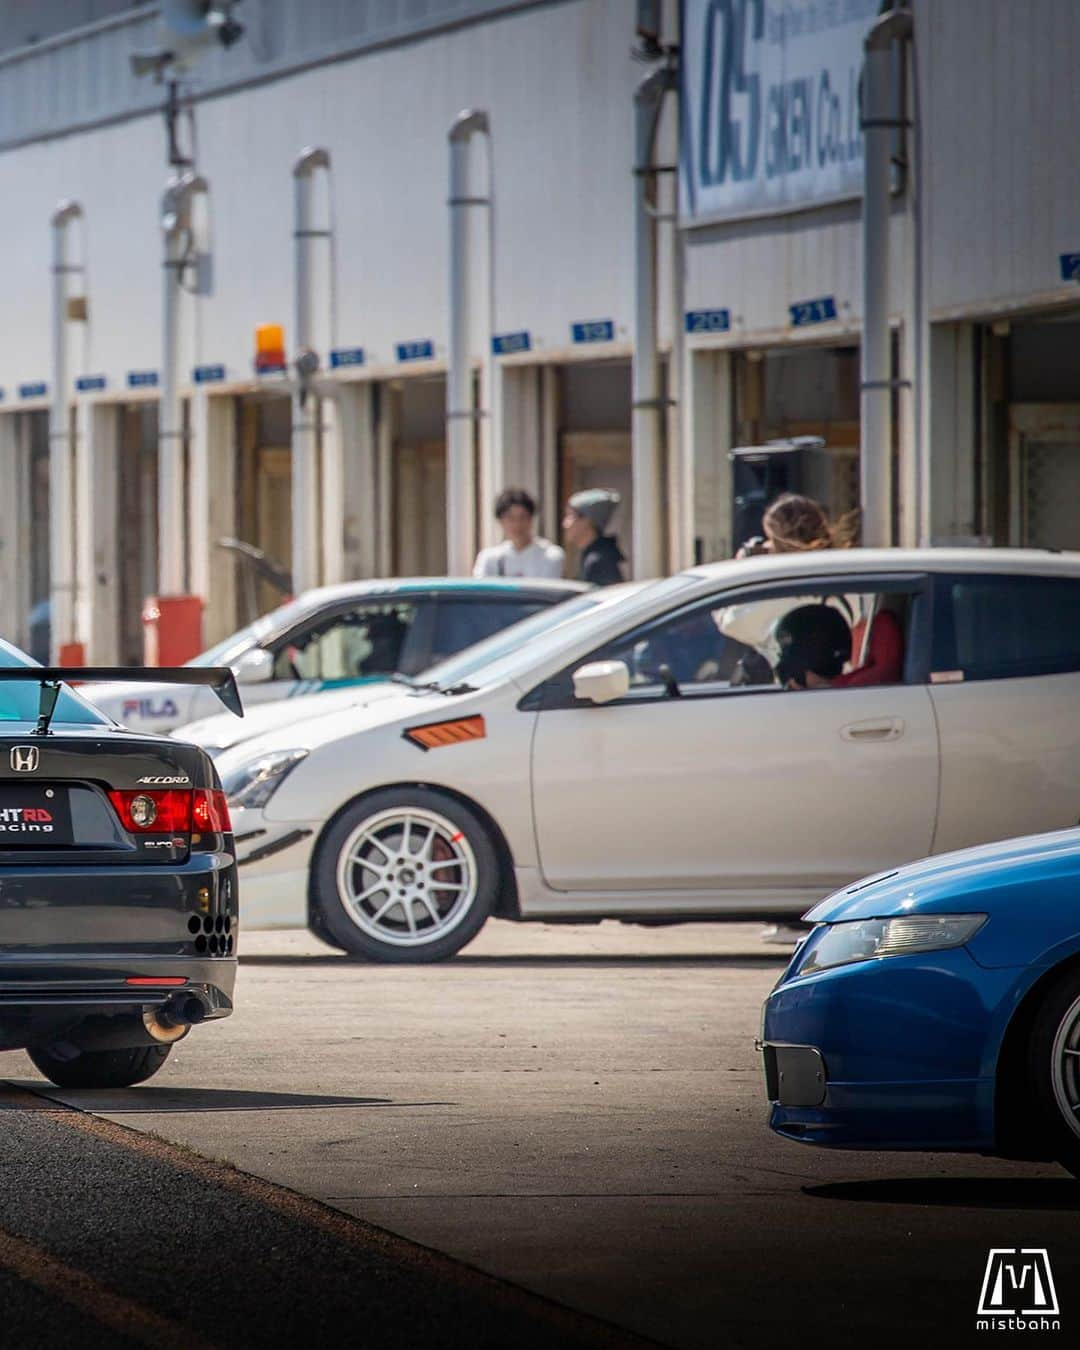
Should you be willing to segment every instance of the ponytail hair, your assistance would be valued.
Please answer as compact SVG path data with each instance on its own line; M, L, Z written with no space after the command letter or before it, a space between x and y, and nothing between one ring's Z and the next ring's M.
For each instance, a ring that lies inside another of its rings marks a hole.
M844 548L853 546L858 538L860 512L856 509L831 522L825 509L818 501L800 494L785 493L774 500L764 512L763 525L768 535L780 549L790 551L812 551L828 548Z

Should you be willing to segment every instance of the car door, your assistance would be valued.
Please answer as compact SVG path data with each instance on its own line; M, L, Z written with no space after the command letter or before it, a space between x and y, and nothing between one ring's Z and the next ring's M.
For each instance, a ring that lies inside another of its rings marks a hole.
M942 757L940 809L933 851L940 852L1005 838L1078 825L1080 815L1080 576L972 572L941 576L935 582L931 695L939 728Z
M546 884L560 891L653 893L708 892L735 908L753 893L808 900L857 876L924 855L932 843L938 775L937 737L920 652L925 650L925 584L922 578L859 579L817 586L781 587L723 594L627 634L593 656L627 661L632 681L628 696L603 706L577 702L568 670L542 690L532 752L534 812L540 864ZM902 681L889 685L795 690L733 682L753 671L756 653L722 633L726 616L738 602L742 633L752 630L752 606L761 605L763 650L780 601L779 611L811 602L876 605L888 600L903 610L907 653ZM670 694L669 676L676 677L678 696Z

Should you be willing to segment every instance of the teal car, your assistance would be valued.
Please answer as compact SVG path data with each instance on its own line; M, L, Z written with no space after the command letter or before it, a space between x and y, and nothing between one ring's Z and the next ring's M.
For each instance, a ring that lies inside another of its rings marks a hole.
M244 707L387 679L396 674L410 676L543 609L563 601L585 589L580 583L560 580L431 578L355 581L313 589L288 602L191 660L190 667L230 667L241 687ZM87 683L79 691L118 722L140 732L167 733L216 712L215 696L204 686L142 683L98 685Z

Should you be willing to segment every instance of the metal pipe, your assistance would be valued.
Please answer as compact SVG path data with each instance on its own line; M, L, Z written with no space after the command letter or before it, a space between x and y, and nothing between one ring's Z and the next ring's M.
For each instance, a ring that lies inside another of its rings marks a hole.
M656 171L652 155L664 96L674 85L673 69L667 65L655 69L639 84L634 96L635 140L634 189L634 349L632 369L632 469L633 501L632 544L634 577L656 577L662 573L663 505L661 466L664 407L661 395L657 324L657 270Z
M491 206L491 197L469 196L469 142L474 132L489 133L489 115L483 110L465 110L455 119L449 131L449 182L448 367L446 387L447 451L446 510L447 570L450 575L468 575L472 566L476 530L475 513L476 477L475 448L475 425L482 412L474 407L472 370L470 358L471 299L468 214L470 206Z
M175 597L184 593L186 584L184 511L184 447L183 404L180 392L180 308L182 274L189 261L192 228L191 209L194 195L207 192L207 182L197 174L187 173L169 180L161 204L161 221L164 243L162 294L162 339L158 442L158 594Z
M863 271L863 330L861 351L860 430L860 502L862 510L862 542L868 546L886 546L892 543L892 492L893 388L889 302L890 187L893 131L902 124L893 105L892 43L912 37L911 11L895 9L881 15L866 37L863 83L864 185L862 220Z
M81 204L67 199L58 205L51 218L52 242L52 372L49 423L50 530L49 540L50 576L51 651L53 660L59 662L60 648L74 640L75 592L73 483L73 445L69 365L67 357L67 320L68 278L72 271L81 270L70 258L68 224L83 216Z
M307 377L301 370L299 386L292 396L292 580L297 595L319 583L318 508L319 403L308 387ZM294 341L298 358L314 357L315 346L313 251L315 240L329 237L329 229L317 229L314 224L313 177L316 169L329 169L330 155L324 148L305 148L294 164Z

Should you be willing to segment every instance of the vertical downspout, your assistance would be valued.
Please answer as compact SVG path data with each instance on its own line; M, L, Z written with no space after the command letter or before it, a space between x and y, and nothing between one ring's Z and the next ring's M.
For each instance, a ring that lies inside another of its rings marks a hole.
M182 272L188 262L191 225L191 205L194 194L207 192L206 180L190 171L169 181L162 199L161 220L164 242L162 302L161 375L158 438L158 474L159 536L158 587L160 597L183 596L186 586L184 508L184 449L183 404L180 392L180 308Z
M634 96L635 140L634 188L634 344L632 374L632 464L633 502L632 543L634 577L647 578L662 575L663 508L661 474L661 453L664 406L661 398L657 324L657 272L656 169L653 163L653 153L664 96L676 84L672 67L665 65L652 71L639 85Z
M309 374L302 363L299 382L292 396L292 576L295 595L319 584L318 516L318 434L319 402L309 387ZM305 148L294 164L294 341L298 359L314 366L315 337L312 253L314 239L328 237L329 232L313 227L313 172L319 168L329 169L330 154L323 148Z
M68 276L78 266L70 260L68 224L83 215L80 203L70 200L59 203L51 218L52 240L52 373L49 421L50 543L50 567L51 657L58 662L60 651L74 641L75 604L72 411L67 353L67 320Z
M860 442L860 502L862 510L862 542L867 546L889 546L892 540L892 491L893 387L889 309L889 270L891 151L893 132L904 120L897 118L893 104L892 43L912 36L912 17L909 10L890 10L879 18L865 38L865 63L863 80L864 186L862 221L863 272L863 331L861 351Z
M475 422L483 414L473 406L473 377L470 359L471 297L469 251L468 208L475 206L491 206L491 197L469 196L468 148L473 132L489 133L489 115L483 110L465 110L454 121L449 132L449 239L448 318L449 326L447 392L447 468L446 503L447 571L451 575L467 575L471 572L476 528Z

